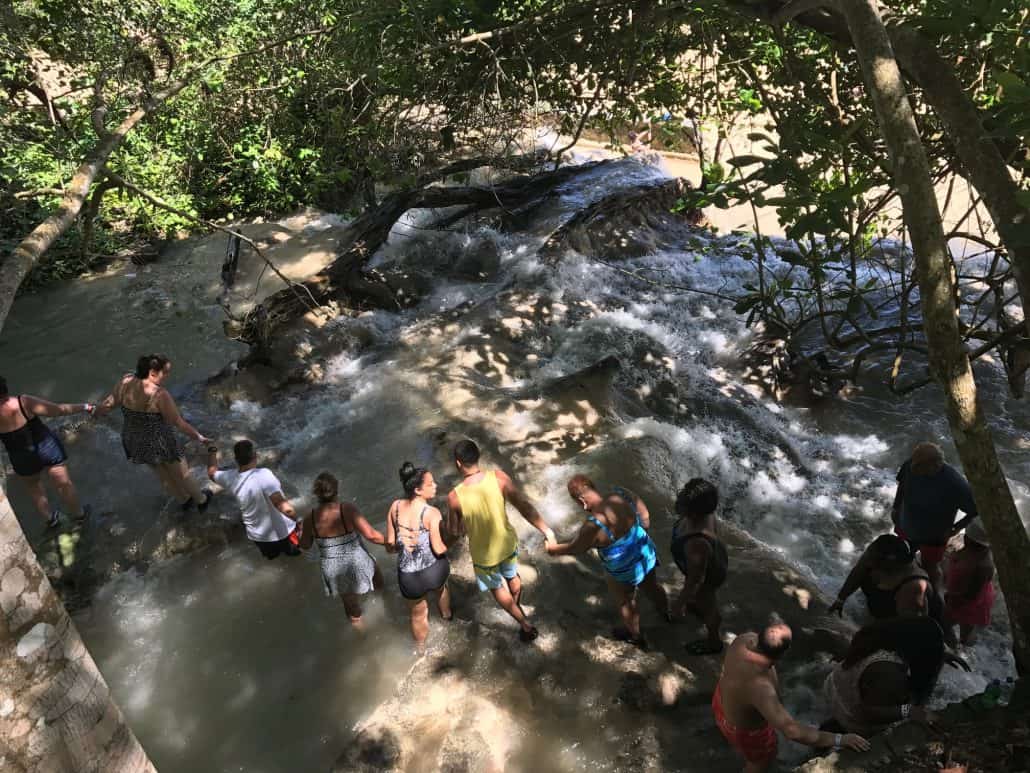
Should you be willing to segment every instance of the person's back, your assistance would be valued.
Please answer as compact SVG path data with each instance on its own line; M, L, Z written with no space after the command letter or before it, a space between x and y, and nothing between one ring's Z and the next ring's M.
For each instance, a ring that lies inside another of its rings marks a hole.
M139 413L153 413L160 414L158 400L164 388L145 380L128 373L119 384L119 399L123 410Z
M351 624L360 630L364 628L363 613L359 597L382 586L382 577L375 562L362 541L363 537L376 544L383 544L384 536L371 527L354 504L339 500L339 482L330 472L322 472L316 478L312 490L318 504L314 507L306 519L298 541L300 547L306 550L314 543L318 544L319 563L325 595L340 597Z
M454 461L462 480L448 495L449 532L460 535L464 531L469 537L469 550L479 590L491 592L495 599L520 625L520 637L525 643L534 640L537 634L520 605L522 587L517 567L518 553L518 539L514 528L508 519L505 503L509 501L528 522L544 535L546 542L554 542L554 534L533 505L506 474L499 470L484 471L479 468L480 451L472 440L462 440L454 448Z
M220 470L217 465L217 447L209 447L208 474L213 481L229 491L233 495L241 509L241 515L248 537L267 559L273 559L282 554L293 556L299 555L300 551L297 546L300 538L296 512L284 495L279 480L269 469L258 466L256 449L250 440L241 440L236 443L233 450L236 468Z
M347 504L334 501L332 502L320 502L313 511L313 524L317 538L326 539L348 535L354 531L351 509Z
M684 585L678 599L676 613L680 615L693 614L705 623L707 636L687 643L686 648L691 655L709 655L721 653L723 646L720 631L722 621L716 592L727 580L729 564L728 551L718 535L715 513L719 503L718 489L713 483L701 478L691 478L676 496L675 510L680 517L673 528L670 548L674 561L684 576Z
M611 534L605 533L599 539L599 544L611 544L619 541L633 530L638 523L637 514L630 501L617 489L604 498L604 510L596 515L608 528Z
M870 747L865 740L857 735L834 735L803 724L794 719L781 703L778 693L778 683L775 665L791 645L792 634L788 625L773 621L759 633L744 633L737 637L725 655L722 674L713 695L712 708L716 723L725 738L745 759L745 772L752 773L767 770L776 759L778 746L777 731L783 732L788 739L811 746L839 748L843 745L863 751Z
M293 529L294 523L274 507L268 498L273 494L282 490L277 478L268 468L254 467L246 470L233 469L222 471L216 482L230 490L239 504L249 538L254 541L272 541L281 539Z
M438 530L442 517L438 510L423 502L414 502L405 499L397 501L394 506L396 532L395 543L398 554L398 568L401 573L409 573L418 572L430 567L439 560L433 548L432 537L434 529ZM444 550L438 551L444 556L446 545L440 545Z
M517 535L507 516L505 498L495 470L479 471L456 486L455 491L461 507L463 523L469 539L469 550L474 564L486 567L495 566L508 559L517 549Z
M754 705L754 696L761 683L766 684L774 690L778 690L778 679L774 666L766 667L755 663L751 655L758 641L758 633L746 633L737 637L727 650L718 689L721 694L722 707L727 721L737 728L750 729L766 727L767 721Z
M927 474L913 474L910 469L902 473L904 489L899 524L907 537L915 542L947 540L954 525L957 510L967 508L971 505L968 484L958 471L948 464L943 464L937 471Z
M20 404L18 396L8 396L0 402L0 433L4 434L8 433L12 433L26 426L28 420L25 416Z

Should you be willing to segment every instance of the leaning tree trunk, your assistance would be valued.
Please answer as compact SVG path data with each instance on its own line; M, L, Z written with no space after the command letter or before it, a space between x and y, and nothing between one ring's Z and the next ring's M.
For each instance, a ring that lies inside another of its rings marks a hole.
M897 25L889 29L890 38L899 62L923 90L925 97L947 129L948 136L963 167L967 178L981 195L1008 255L1020 296L1026 333L1030 338L1030 241L1025 234L1030 221L1030 210L1019 201L1020 190L996 144L984 128L978 111L952 70L920 32L907 25ZM1030 354L1026 348L1018 345L1011 349L1012 362L1009 368L1010 385L1014 396L1022 397Z
M0 488L0 681L0 769L12 773L51 771L58 773L146 773L156 771L113 699L108 687L61 602L46 577L22 531L4 491Z
M902 200L905 221L911 235L920 290L925 333L929 346L931 371L945 392L949 425L984 524L990 536L999 577L1008 609L1017 664L1030 667L1030 575L1026 563L1030 541L1002 471L977 393L971 365L961 338L954 302L955 286L954 267L947 247L929 167L892 47L875 0L841 0L840 7L844 13L892 162L893 175Z
M73 223L81 210L94 180L113 152L119 148L127 135L144 118L185 87L191 80L182 78L152 97L126 117L117 128L101 137L97 145L81 164L66 188L58 209L22 240L0 266L0 328L7 316L21 282L48 249Z

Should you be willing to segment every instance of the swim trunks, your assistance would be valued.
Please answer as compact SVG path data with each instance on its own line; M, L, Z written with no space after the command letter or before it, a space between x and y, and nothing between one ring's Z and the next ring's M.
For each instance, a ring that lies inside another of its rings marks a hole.
M721 685L717 685L712 701L713 714L720 730L731 746L741 753L746 761L757 764L767 763L776 758L778 749L778 739L775 730L769 725L756 729L744 729L736 728L727 721L722 705L721 692Z

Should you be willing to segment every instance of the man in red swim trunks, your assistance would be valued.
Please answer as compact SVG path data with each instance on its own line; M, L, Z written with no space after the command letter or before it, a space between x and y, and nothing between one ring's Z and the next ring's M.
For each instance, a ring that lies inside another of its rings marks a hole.
M744 773L759 773L768 769L776 759L778 742L776 730L793 741L815 747L849 748L858 751L869 750L869 743L859 735L827 733L800 723L789 714L780 701L775 665L791 645L792 630L783 622L772 622L759 633L745 633L738 636L728 650L724 660L722 673L713 697L712 705L717 725L730 744L745 758Z

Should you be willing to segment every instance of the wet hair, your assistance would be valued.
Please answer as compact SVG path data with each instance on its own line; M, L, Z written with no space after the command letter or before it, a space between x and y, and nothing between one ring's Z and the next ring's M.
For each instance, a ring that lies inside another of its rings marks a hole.
M6 398L9 394L9 390L7 382L4 377L0 376L0 398Z
M873 622L859 630L853 638L841 665L846 671L876 651L885 650L896 653L905 663L909 671L908 681L913 703L920 703L928 699L936 685L939 673L944 661L945 647L943 631L937 621L925 616L906 616Z
M458 442L454 448L454 454L455 460L466 466L476 464L480 458L480 451L477 445L471 440L465 439Z
M932 442L924 442L919 444L913 449L910 468L913 475L931 475L936 473L943 467L944 457L941 448Z
M417 467L409 461L405 461L399 471L399 475L405 495L409 500L415 498L417 489L421 488L426 475L429 472L427 468L421 467Z
M718 489L714 484L701 478L693 478L686 483L677 495L675 503L675 511L679 516L701 517L709 515L716 510L719 500Z
M894 534L883 534L876 538L870 545L870 549L877 562L898 565L910 563L914 557L913 547L904 539Z
M628 138L631 142L634 141L638 138L639 134L635 131L629 131L628 134Z
M255 460L256 456L256 450L253 442L247 439L244 439L237 442L234 446L233 451L235 460L237 465L241 466L249 464Z
M582 474L575 474L568 482L567 486L569 494L576 500L584 493L589 490L596 490L596 487L592 480Z
M312 490L313 494L320 503L327 503L336 501L338 499L339 485L337 478L328 472L322 472L315 479Z
M170 362L169 358L162 354L150 354L139 357L137 362L135 374L137 378L144 379L153 371L161 371L165 369Z
M773 619L759 632L755 651L773 660L777 660L783 656L791 646L792 640L792 630L781 620Z

